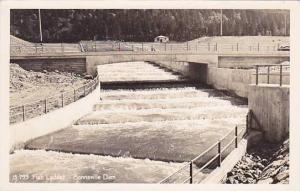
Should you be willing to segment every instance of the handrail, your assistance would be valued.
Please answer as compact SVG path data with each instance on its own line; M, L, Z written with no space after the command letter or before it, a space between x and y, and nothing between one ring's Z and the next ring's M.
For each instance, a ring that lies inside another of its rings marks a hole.
M185 168L188 166L190 166L190 173L189 177L182 182L183 183L187 182L189 179L191 184L192 182L193 184L193 177L194 177L207 167L209 165L218 158L218 165L221 166L222 160L222 153L231 145L235 142L235 148L239 147L238 146L238 137L239 137L241 133L245 133L243 130L246 128L242 128L239 133L237 124L234 129L230 131L224 136L216 142L213 144L199 155L194 158L175 172L165 178L158 183L166 183L167 180L180 172ZM197 171L193 173L192 166L195 161L202 157L208 152L212 150L217 144L218 146L218 153L215 155L208 161L199 169L197 169ZM236 132L235 133L232 139L222 148L221 147L221 142L229 136L232 132ZM248 126L246 123L246 127Z
M259 83L259 75L265 74L264 75L266 74L264 73L259 73L259 68L267 68L267 73L266 71L267 77L267 84L270 84L270 75L271 75L270 71L270 67L279 67L279 86L282 86L283 82L283 76L287 76L282 73L287 73L282 71L283 67L290 67L290 65L288 64L269 64L261 65L257 64L259 65L254 65L255 69L255 85L258 85Z
M97 75L94 79L87 83L77 88L72 90L68 90L61 93L56 94L52 96L47 97L47 98L34 101L17 106L10 107L10 119L11 119L17 116L22 115L22 120L13 120L15 121L10 120L11 123L15 123L21 121L25 121L27 118L26 113L30 112L35 111L38 109L44 111L40 111L35 114L32 115L37 116L41 114L45 114L49 112L49 108L54 106L54 108L57 106L61 108L68 104L72 103L79 99L83 96L83 97L87 95L91 92L91 89L94 89L98 86L96 86L99 82L99 76ZM82 93L76 95L76 91L77 93L78 91L83 88L84 88ZM19 112L17 112L13 110L22 110ZM49 102L49 100L56 100L53 102L54 101ZM71 93L72 95L69 94Z
M241 52L245 51L249 52L275 52L282 51L278 48L280 47L278 43L240 43L236 42L232 43L227 42L223 43L213 42L197 42L193 41L181 42L169 42L165 43L149 42L120 42L112 41L108 42L102 41L81 41L78 43L35 43L31 45L21 45L15 44L10 46L12 54L26 54L30 55L35 54L39 55L41 54L55 52L55 53L76 52L95 52L118 51L171 51L179 49L183 51L220 52L220 51Z

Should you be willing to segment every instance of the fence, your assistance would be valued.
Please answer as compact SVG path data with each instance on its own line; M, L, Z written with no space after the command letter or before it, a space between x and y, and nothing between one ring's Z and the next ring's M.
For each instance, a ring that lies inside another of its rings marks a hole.
M175 172L162 180L158 183L188 183L192 184L201 182L201 176L199 179L199 176L203 171L216 166L221 166L224 159L233 149L238 147L238 143L239 141L245 133L248 127L248 114L247 117L247 121L246 128L242 128L238 132L238 126L235 126L235 128L229 132L218 141L211 146L199 155L197 156ZM212 156L206 156L213 154L210 152L217 152ZM223 143L225 145L222 147ZM197 166L197 169L194 167Z
M10 48L11 55L38 55L54 53L61 54L71 53L90 52L122 51L130 51L137 52L149 51L154 52L158 51L179 52L188 52L188 51L209 53L218 52L226 52L230 53L243 52L257 53L274 52L280 51L280 43L215 43L217 42L211 43L187 42L183 43L165 43L143 42L126 42L104 41L82 41L79 43L50 43L38 44L38 43L30 45L11 45Z
M286 64L277 64L275 65L255 65L255 84L258 85L259 83L259 76L266 76L266 78L265 79L261 79L261 83L272 84L276 84L278 83L281 87L283 84L283 78L284 76L288 76L289 77L289 73L290 65ZM285 80L285 83L289 82L289 79L288 77L288 80ZM274 78L275 76L279 77L279 79ZM270 77L270 76L274 76L273 78L272 80Z
M31 118L45 114L56 109L61 108L69 104L74 102L83 97L84 97L94 90L97 86L99 82L99 79L97 75L93 80L86 84L76 89L70 91L66 91L62 93L40 100L30 103L25 104L21 106L11 107L10 110L10 123L14 123L24 121Z

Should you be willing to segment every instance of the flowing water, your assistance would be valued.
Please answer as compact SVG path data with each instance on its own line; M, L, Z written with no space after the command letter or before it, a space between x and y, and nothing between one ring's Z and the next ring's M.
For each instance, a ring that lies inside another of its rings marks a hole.
M236 98L228 96L219 91L199 86L188 85L181 87L174 86L174 82L185 80L183 76L177 75L154 65L144 62L130 62L99 66L99 75L102 83L109 82L115 82L120 83L120 89L111 89L101 90L101 99L94 106L94 111L78 119L73 125L62 130L33 140L27 143L24 150L20 150L11 155L11 182L67 182L130 183L155 183L174 172L189 161L201 153L236 126L245 126L245 117L248 109L244 102ZM153 82L157 81L156 88L150 87L144 84L142 89L135 90L130 86L121 83L126 82L139 82ZM29 174L29 178L20 179L19 174ZM203 179L206 175L201 173L197 180ZM206 161L199 161L198 166ZM164 80L164 85L159 83ZM184 176L189 176L186 171ZM167 86L170 81L172 85Z

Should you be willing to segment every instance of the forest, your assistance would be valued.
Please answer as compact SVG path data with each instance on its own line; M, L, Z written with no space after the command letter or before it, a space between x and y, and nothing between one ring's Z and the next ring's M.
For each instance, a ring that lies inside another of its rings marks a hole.
M206 36L220 36L221 11L210 9L41 9L41 25L43 37L43 42L78 42L81 40L105 40L128 41L152 41L157 35L164 35L169 37L171 41L185 41ZM266 35L281 36L285 35L289 36L290 30L290 18L288 10L251 10L223 9L222 14L222 26L223 36L247 36ZM11 34L29 41L36 42L40 42L39 17L39 13L37 9L12 9L10 13L10 32Z

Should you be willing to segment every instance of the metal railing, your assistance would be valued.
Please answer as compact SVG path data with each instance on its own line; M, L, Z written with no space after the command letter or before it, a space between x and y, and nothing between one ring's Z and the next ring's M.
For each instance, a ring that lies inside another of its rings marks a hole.
M10 46L10 52L12 56L23 55L40 55L54 53L66 54L69 53L96 52L118 51L149 52L165 51L172 52L192 52L215 53L231 53L244 52L257 53L276 52L280 52L279 50L280 44L276 43L223 43L211 42L207 43L203 42L190 42L178 43L170 42L166 43L142 42L127 42L105 41L82 41L79 43L41 43L32 43L32 45L17 45L15 44Z
M286 76L290 76L289 72L290 66L289 64L274 64L272 65L255 65L255 84L258 85L259 83L259 76L266 76L266 80L265 78L261 83L272 84L279 84L279 86L282 86L283 84L283 77ZM278 76L279 78L278 80L269 78L272 76L274 76L274 77Z
M90 93L96 88L99 83L99 79L98 74L93 80L84 85L72 90L68 91L49 97L19 106L16 106L10 107L10 123L15 123L20 122L42 115L59 108L62 108L67 105L74 102L83 97L84 97Z
M222 163L226 156L230 153L229 149L233 149L238 148L238 143L241 138L245 133L247 129L248 125L246 123L246 129L244 126L238 133L238 126L234 126L236 127L224 136L199 155L194 158L182 167L172 174L168 176L159 182L160 184L171 183L187 183L191 184L195 183L199 183L202 181L196 178L202 172L210 167L216 166L221 167ZM217 149L215 155L209 157L205 156L215 150L213 149ZM208 161L201 164L203 160ZM194 169L196 164L197 168L198 169ZM234 144L234 148L230 148L233 146ZM230 139L231 135L233 138ZM248 119L248 114L246 118Z

